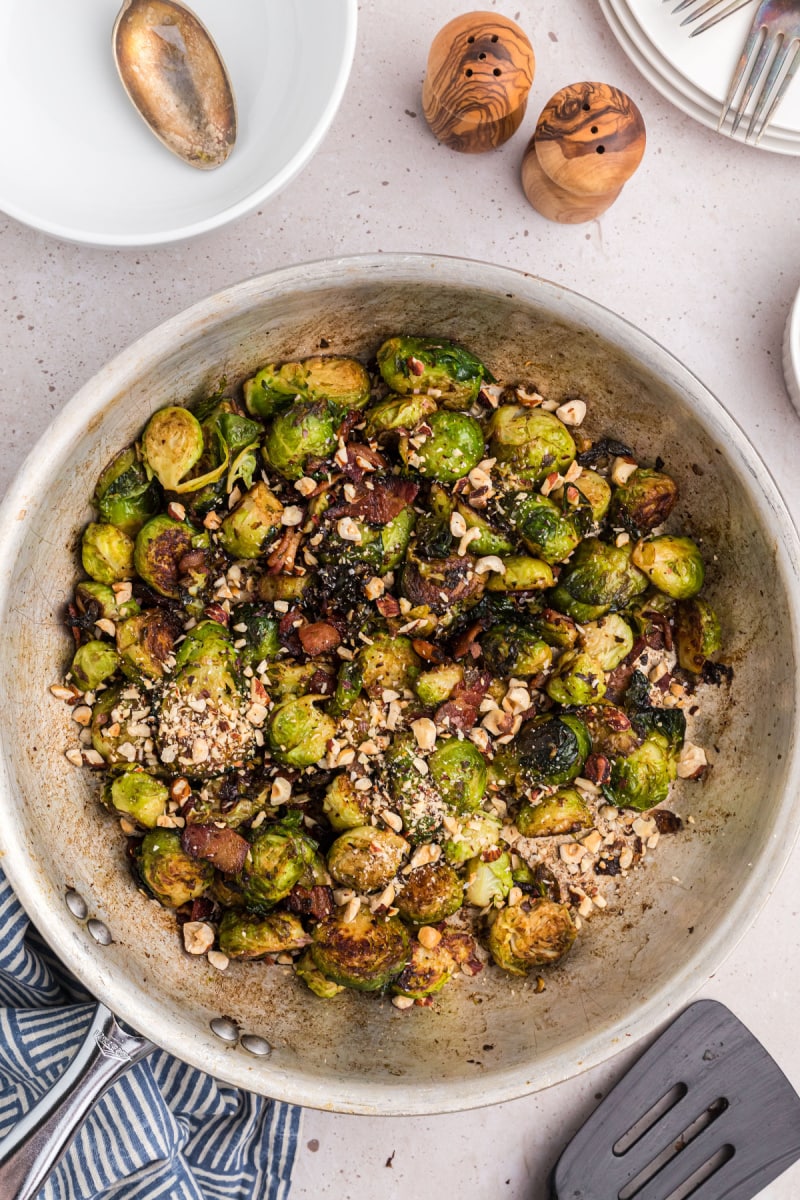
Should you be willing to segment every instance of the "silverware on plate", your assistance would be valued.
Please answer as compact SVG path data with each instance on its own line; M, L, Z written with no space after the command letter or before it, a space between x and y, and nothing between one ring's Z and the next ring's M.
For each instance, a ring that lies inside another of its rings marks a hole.
M730 135L735 133L752 103L745 139L757 143L763 135L800 64L800 0L761 0L746 40L721 113L718 129L722 131L730 114L732 119Z
M681 0L671 12L675 14L690 10L680 22L682 26L691 24L707 14L712 14L691 32L690 36L696 36L715 25L726 17L736 12L752 0L698 0Z

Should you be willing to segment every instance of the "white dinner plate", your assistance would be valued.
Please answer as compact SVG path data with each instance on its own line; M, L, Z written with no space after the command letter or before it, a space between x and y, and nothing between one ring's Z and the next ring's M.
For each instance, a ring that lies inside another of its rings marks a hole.
M747 6L701 35L689 37L689 27L681 27L679 16L672 13L675 3L658 0L599 0L600 7L622 48L654 87L683 112L716 131L721 108L752 20L755 4ZM759 144L760 148L787 154L800 154L800 86L796 82L789 89L771 125ZM735 135L735 140L744 141L745 123Z
M0 111L4 112L2 154L0 158L0 209L24 223L69 240L99 245L140 246L175 241L214 229L250 211L284 187L310 159L326 133L344 93L355 50L357 0L191 0L191 6L211 33L231 74L238 110L238 140L227 162L213 171L199 171L174 156L153 136L124 93L111 54L111 32L121 0L5 0L0 7Z

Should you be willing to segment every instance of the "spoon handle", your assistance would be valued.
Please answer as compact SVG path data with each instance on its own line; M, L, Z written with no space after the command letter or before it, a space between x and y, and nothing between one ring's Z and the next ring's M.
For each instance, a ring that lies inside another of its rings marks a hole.
M113 1082L131 1066L154 1049L154 1044L143 1038L129 1034L120 1027L112 1013L103 1004L98 1004L93 1021L72 1062L56 1083L0 1143L0 1195L6 1200L33 1200L80 1128L95 1103Z

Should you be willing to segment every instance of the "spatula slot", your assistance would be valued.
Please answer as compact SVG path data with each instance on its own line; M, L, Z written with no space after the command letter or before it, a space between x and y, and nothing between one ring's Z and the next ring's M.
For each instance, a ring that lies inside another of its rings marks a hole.
M659 1172L717 1120L728 1107L727 1099L720 1097L715 1100L637 1174L618 1194L620 1200L633 1200ZM732 1157L735 1148L726 1145L721 1148L716 1148L706 1161L676 1188L664 1194L663 1200L686 1200L696 1193L698 1187ZM690 1190L685 1189L691 1184Z
M676 1083L629 1128L612 1146L613 1153L618 1156L623 1156L667 1113L686 1096L688 1089L684 1083Z

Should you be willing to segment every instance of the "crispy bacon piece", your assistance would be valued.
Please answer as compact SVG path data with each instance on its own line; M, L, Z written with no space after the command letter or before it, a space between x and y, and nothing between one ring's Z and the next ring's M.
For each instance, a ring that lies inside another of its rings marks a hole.
M395 518L405 508L414 501L420 489L416 483L393 476L375 480L372 488L361 482L354 484L356 495L352 501L340 504L329 510L329 517L334 518L346 516L362 520L374 525L384 525Z
M354 482L360 482L365 474L384 470L388 467L387 459L376 450L362 443L348 442L345 447L347 458L346 464L342 466L343 473Z
M438 708L435 718L437 724L466 732L473 728L477 721L480 704L493 680L489 671L480 671L466 667L464 680L455 687L448 701Z
M214 824L189 824L184 828L181 838L182 850L191 857L207 860L224 874L235 874L242 870L249 849L248 842L233 829L226 827L221 828Z
M323 920L333 912L333 903L332 890L329 886L315 885L311 889L296 884L286 899L287 909L299 915L309 915L318 920Z
M342 642L341 634L334 626L325 622L315 622L301 626L298 632L299 640L305 653L312 657L332 651Z

